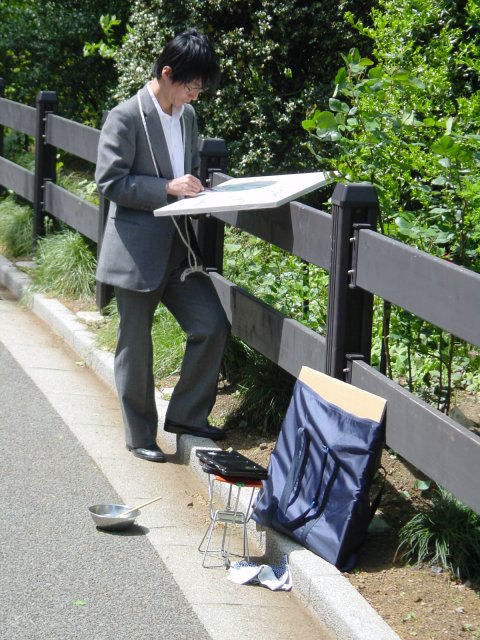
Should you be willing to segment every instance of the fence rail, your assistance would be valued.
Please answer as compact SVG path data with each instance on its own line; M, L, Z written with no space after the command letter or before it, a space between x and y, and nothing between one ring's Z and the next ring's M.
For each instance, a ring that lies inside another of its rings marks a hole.
M0 97L0 106L1 120L0 124L29 136L35 137L36 115L37 112L35 108L11 101L4 98Z
M409 246L366 230L359 232L357 262L354 266L354 284L403 308L446 331L472 344L480 346L480 275L436 257L421 252Z
M387 444L409 462L439 484L446 488L468 505L479 513L480 474L478 472L480 456L480 438L474 433L438 411L361 361L352 361L350 381L353 385L384 397L387 401L386 438Z
M100 133L97 129L78 123L66 119L57 115L52 114L48 116L47 122L45 143L65 151L92 163L96 163L98 142Z
M387 398L386 443L405 459L480 513L480 437L425 403L369 365L374 294L475 345L480 346L480 275L439 259L375 232L378 203L373 186L363 185L336 185L330 214L293 201L277 209L205 215L194 223L205 262L232 325L232 332L295 377L303 364L312 367ZM0 183L34 204L35 237L42 234L44 217L52 214L94 241L100 250L108 202L101 197L98 209L55 184L55 156L57 147L90 162L95 163L99 131L56 116L56 96L51 92L40 92L36 110L0 97ZM318 334L259 300L222 276L224 224L234 226L326 270L329 274L328 316L325 336ZM3 127L9 127L35 138L36 155L35 172L29 172L3 157ZM219 139L206 139L201 146L201 178L214 185L227 180L225 144ZM102 308L110 296L106 287L98 287L97 302Z
M294 320L285 316L281 313L256 298L226 279L218 273L212 272L212 279L228 317L232 324L232 333L241 339L272 361L297 378L302 366L306 365L325 372L326 341L324 337Z
M292 253L304 260L326 270L330 269L331 231L332 222L330 214L294 201L284 205L263 215L259 215L258 211L229 212L211 214L217 219L232 226L234 226L284 250ZM217 185L221 181L216 181Z
M99 232L98 225L98 207L88 203L81 198L60 187L52 182L45 182L44 205L46 211L69 226L75 229L96 243L98 242L98 236Z
M0 175L1 177L0 184L14 192L30 202L33 202L34 196L34 173L12 162L5 158L0 157Z

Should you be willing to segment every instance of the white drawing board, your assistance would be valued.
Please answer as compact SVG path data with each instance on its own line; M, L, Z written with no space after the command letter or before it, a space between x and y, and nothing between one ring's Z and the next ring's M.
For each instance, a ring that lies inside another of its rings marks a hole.
M312 173L289 174L273 176L238 178L231 179L211 189L205 190L197 196L190 198L184 198L154 211L154 216L191 215L219 212L247 210L269 208L275 208L292 200L315 190L329 183L331 179L328 173L316 172Z

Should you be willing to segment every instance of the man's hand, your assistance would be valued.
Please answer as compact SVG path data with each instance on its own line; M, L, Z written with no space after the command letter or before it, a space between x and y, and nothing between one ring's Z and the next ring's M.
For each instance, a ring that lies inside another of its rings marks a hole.
M175 196L186 196L191 197L196 195L200 192L204 190L204 188L200 180L194 176L187 174L184 176L170 180L167 184L167 194Z

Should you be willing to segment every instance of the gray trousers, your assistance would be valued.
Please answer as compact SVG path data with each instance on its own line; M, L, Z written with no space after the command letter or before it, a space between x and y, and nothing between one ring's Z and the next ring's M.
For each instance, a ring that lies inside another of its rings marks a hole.
M182 283L180 277L187 264L186 253L177 239L172 254L170 274L157 290L145 292L138 292L115 287L115 292L119 314L119 325L114 366L116 385L121 405L127 446L135 448L148 446L155 443L158 426L153 369L153 349L151 333L155 309L161 301L176 319L186 334L186 346L179 380L176 385L169 403L166 417L175 422L191 426L204 426L215 402L219 373L225 347L230 330L230 325L209 276L199 273L190 274Z

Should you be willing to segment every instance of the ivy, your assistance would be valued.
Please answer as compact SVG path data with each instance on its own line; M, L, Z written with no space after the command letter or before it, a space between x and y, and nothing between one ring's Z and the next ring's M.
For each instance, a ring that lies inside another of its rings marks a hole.
M343 64L334 77L334 88L326 109L311 107L301 125L310 135L309 147L320 167L337 171L345 181L368 181L376 186L380 203L380 231L442 258L476 271L480 270L480 160L478 123L480 119L479 63L478 6L475 2L460 3L449 0L379 0L378 6L372 10L372 24L368 26L348 12L347 21L374 44L368 58L355 47L342 56ZM385 304L377 314L377 342L373 351L379 365L383 358L387 372L448 412L454 387L480 388L477 351L405 312Z

